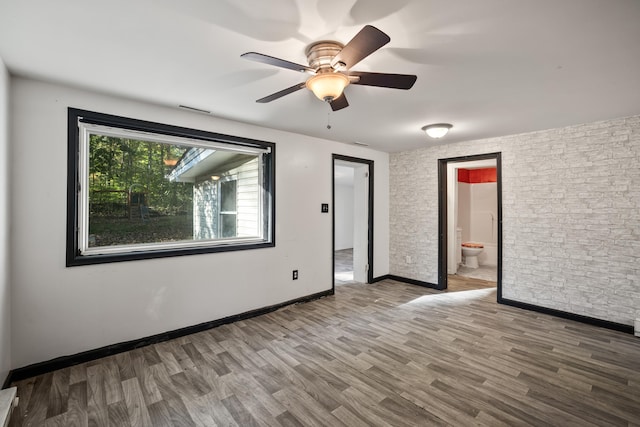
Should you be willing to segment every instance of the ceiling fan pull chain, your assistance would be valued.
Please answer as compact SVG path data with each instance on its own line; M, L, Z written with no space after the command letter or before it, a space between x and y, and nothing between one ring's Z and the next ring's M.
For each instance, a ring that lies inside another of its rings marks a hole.
M330 120L330 113L331 112L327 113L327 124L326 128L329 130L331 129Z

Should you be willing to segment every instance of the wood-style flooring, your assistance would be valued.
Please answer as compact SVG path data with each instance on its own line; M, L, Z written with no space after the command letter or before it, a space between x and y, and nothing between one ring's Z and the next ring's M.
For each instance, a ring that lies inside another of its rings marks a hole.
M485 425L588 426L640 425L640 339L626 334L497 304L495 289L488 288L457 292L441 292L388 280L373 284L348 284L336 288L336 295L306 303L289 306L269 314L17 382L20 403L10 425L59 426L389 426Z
M334 282L337 287L348 283L354 283L353 252L353 248L334 251Z
M447 286L447 291L452 292L473 290L477 289L492 288L496 288L496 282L479 279L456 275L448 275Z

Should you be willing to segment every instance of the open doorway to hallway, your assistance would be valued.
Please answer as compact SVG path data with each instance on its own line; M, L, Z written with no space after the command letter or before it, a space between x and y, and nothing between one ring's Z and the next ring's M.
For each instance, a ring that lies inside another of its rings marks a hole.
M373 198L373 161L343 156L333 154L333 232L334 286L353 282L370 283L372 278L372 266L373 254L372 250Z
M439 289L464 290L498 287L498 299L501 294L502 239L501 216L501 171L500 152L480 155L439 160L439 227L440 231L439 248Z

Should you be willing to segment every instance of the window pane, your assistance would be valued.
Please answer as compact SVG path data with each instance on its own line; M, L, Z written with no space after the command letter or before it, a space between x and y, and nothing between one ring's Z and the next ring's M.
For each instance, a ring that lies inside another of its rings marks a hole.
M193 217L192 213L193 183L171 182L166 176L188 148L180 146L93 134L89 142L89 248L96 247L178 241L193 238Z
M221 182L220 186L221 196L220 194L221 199L220 206L221 212L236 212L236 180L230 180Z
M237 214L221 214L221 237L225 238L236 237L237 221Z
M91 134L89 146L89 248L237 237L236 223L238 179L242 181L241 189L250 198L260 194L258 174L259 164L258 154L243 154L188 146L176 145ZM242 237L258 237L260 211L252 207L241 209L245 221L256 226L248 227L252 232L244 233ZM221 219L224 213L233 215Z

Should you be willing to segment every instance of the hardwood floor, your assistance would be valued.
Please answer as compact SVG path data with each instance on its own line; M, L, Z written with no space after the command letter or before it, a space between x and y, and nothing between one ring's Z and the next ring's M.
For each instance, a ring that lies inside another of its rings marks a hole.
M10 425L57 426L235 426L367 426L496 425L581 426L640 425L640 339L626 334L497 304L494 288L445 293L387 280L372 285L349 284L336 288L336 295L307 303L290 306L269 314L17 382L20 403Z
M350 283L354 283L353 253L353 249L346 249L338 250L334 252L334 282L336 286L339 286Z
M449 274L447 281L447 291L450 292L466 291L471 290L487 288L496 288L496 282L462 276Z

